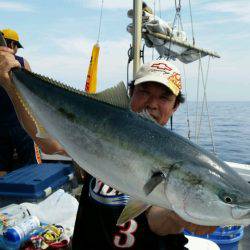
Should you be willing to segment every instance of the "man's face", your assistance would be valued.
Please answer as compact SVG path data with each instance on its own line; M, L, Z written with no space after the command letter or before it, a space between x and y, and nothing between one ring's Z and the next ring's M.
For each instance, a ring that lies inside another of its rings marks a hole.
M18 48L16 42L12 41L10 45L10 48L13 49L15 55L17 52Z
M140 112L146 109L152 117L161 125L165 125L174 112L178 107L174 107L176 99L176 96L169 91L168 88L161 84L152 82L147 82L149 83L144 83L136 85L134 89L133 94L131 98L131 109L135 112Z

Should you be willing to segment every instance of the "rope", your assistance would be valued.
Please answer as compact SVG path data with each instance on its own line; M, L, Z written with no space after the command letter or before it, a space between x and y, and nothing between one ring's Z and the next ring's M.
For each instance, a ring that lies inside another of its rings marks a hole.
M176 12L180 13L181 7L181 0L178 1L178 6L177 4L177 0L175 0L175 4Z
M205 81L204 79L204 75L202 66L202 62L201 65L201 72L202 80L204 91L203 99L202 104L202 109L200 119L199 129L198 134L198 136L199 138L201 125L202 120L202 116L204 108L204 104L205 102L206 109L208 120L209 128L210 132L210 136L212 145L213 152L214 154L216 153L215 150L214 138L213 134L212 123L209 112L208 107L207 97L206 90L208 75L210 63L210 58L209 56L207 69ZM202 58L198 59L201 60L201 59Z
M98 34L97 43L99 43L100 35L102 20L103 10L103 6L104 0L102 0L101 5L101 10L99 22Z
M130 63L133 59L133 48L130 43L130 48L129 48L127 53L128 55L127 70L127 90L129 90L129 82L130 84L129 75L129 65Z
M178 14L178 11L179 13L181 8L180 5L178 9L176 0L175 1L175 7L176 11L174 19L172 24L172 28L174 28L177 18ZM171 59L170 58L170 51L172 43L171 38L172 40L172 35L170 35L170 38L168 51L167 60ZM180 0L179 0L179 4L180 4Z
M133 48L131 44L130 43L130 47L127 52L128 57L127 66L127 90L129 90L129 86L130 82L129 77L129 65L131 62L132 60L133 62ZM140 58L142 58L143 65L145 62L145 44L144 44L141 51L140 56Z
M198 145L198 110L199 96L200 80L200 67L201 61L199 60L198 70L197 85L196 101L196 114L195 129L195 136L196 142Z
M202 102L201 109L200 120L198 128L197 137L198 139L200 136L201 129L202 119L204 108L204 104L206 96L206 86L204 82L204 77L202 65L202 61L200 65L202 66L200 67L201 73L201 81L203 85L204 92ZM201 60L201 58L198 59Z
M140 57L142 58L142 62L144 65L145 61L145 43L144 43L142 48Z
M192 10L191 7L191 1L189 0L189 9L190 15L191 25L192 37L193 41L193 45L195 45L194 31L193 26Z
M201 66L200 67L202 81L204 90L204 95L202 100L202 104L200 117L199 126L198 125L197 123L197 127L198 126L197 128L198 129L197 132L197 138L199 138L201 129L202 119L204 108L204 104L205 98L204 98L206 90L206 82L204 85L203 72L203 71L201 59L201 54L199 59L200 63Z
M177 25L179 31L180 29L180 23L181 25L181 29L183 29L181 21L180 10L181 12L181 4L180 0L179 1L177 6L177 4L176 0L175 1L176 15L177 19L178 27Z
M130 63L128 59L127 66L127 94L129 94L129 86L130 88L129 83L130 85L129 76L129 65Z
M184 81L185 90L186 106L187 121L188 129L188 134L187 136L190 141L191 138L191 131L190 126L189 113L188 98L187 90L186 75L185 65L183 64Z
M173 128L173 114L170 118L170 129L172 132Z
M156 7L156 1L155 0L153 1L154 9L154 18L155 20Z
M158 1L159 9L159 13L160 19L162 17L162 13L161 4L161 0Z
M183 28L181 18L180 11L181 13L181 0L178 1L178 3L177 5L177 0L175 0L175 7L176 11L174 19L172 25L173 30L176 22L177 20L177 24L178 30L180 30L180 26L181 26L181 30L183 30ZM172 40L172 34L170 37L168 52L167 60L171 59L170 58L170 51L172 43L171 38Z
M154 0L153 4L154 8L154 12L153 10L154 16L154 21L155 19L156 8L156 4L155 0ZM154 60L154 55L155 49L153 46L152 53L152 60Z

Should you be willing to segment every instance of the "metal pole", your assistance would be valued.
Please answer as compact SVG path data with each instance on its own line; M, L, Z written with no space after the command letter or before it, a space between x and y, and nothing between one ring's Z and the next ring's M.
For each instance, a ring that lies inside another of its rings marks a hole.
M141 47L142 31L141 33L142 27L142 0L134 0L133 3L134 16L133 19L133 26L134 30L133 35L133 80L135 77L135 75L138 70L138 69L140 66L140 59Z

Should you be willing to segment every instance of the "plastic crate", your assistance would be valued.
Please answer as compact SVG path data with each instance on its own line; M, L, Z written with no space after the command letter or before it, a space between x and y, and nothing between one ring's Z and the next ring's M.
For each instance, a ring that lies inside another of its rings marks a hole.
M183 232L187 235L190 235L211 240L217 244L220 248L222 250L238 250L238 246L239 242L242 238L244 234L244 227L242 226L233 226L229 227L218 227L215 232L211 233L213 234L199 235L195 235L186 230Z

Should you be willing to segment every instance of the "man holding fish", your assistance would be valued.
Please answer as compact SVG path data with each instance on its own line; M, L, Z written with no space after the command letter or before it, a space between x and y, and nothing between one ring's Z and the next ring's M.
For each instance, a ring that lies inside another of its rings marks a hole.
M129 198L128 196L110 187L87 173L86 178L86 184L82 193L78 213L73 240L73 249L118 249L122 248L133 249L183 249L186 242L185 238L181 233L185 228L192 232L199 234L211 233L215 230L215 226L202 226L191 223L184 220L172 210L155 206L142 207L142 213L135 218L128 220L120 225L116 225L117 220ZM130 87L130 106L133 111L140 113L155 122L163 126L167 123L170 117L184 100L181 91L181 81L179 71L174 65L167 61L163 60L158 60L142 65ZM25 109L10 78L10 70L15 67L20 67L20 64L15 60L11 49L4 47L0 47L0 84L8 93L15 107L19 119L26 130L43 151L50 154L57 153L66 154L65 150L58 142L52 138L42 138L37 136L37 128L35 123Z

